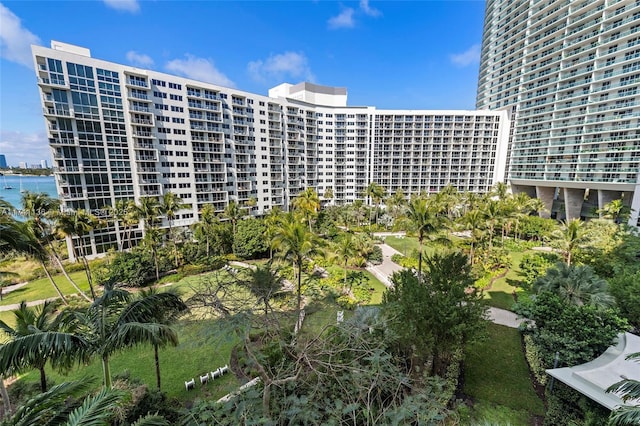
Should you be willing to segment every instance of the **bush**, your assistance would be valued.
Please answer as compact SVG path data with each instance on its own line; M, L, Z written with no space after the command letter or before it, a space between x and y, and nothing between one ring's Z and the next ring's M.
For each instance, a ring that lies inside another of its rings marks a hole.
M113 282L123 283L128 286L135 287L141 286L151 281L155 278L155 265L150 255L141 251L133 251L129 252L122 252L118 253L105 270L96 274L96 278L100 284L106 281Z
M383 255L381 247L377 245L375 245L371 251L369 255L367 260L374 265L378 265L382 263L383 261Z
M414 258L408 257L406 257L400 254L396 253L396 254L392 255L392 261L397 264L405 268L410 268L417 269L418 267L418 260Z
M542 356L537 348L534 343L531 335L525 334L523 337L524 341L525 351L525 355L531 371L535 378L537 382L541 385L545 386L549 377L546 373Z
M524 255L519 265L520 270L519 274L522 276L521 287L527 290L530 289L532 284L538 276L542 275L560 259L556 253L549 253L539 252L537 253L529 253Z
M269 242L265 237L267 229L262 220L251 218L237 222L237 227L233 243L233 253L243 259L253 259L267 256L269 249Z

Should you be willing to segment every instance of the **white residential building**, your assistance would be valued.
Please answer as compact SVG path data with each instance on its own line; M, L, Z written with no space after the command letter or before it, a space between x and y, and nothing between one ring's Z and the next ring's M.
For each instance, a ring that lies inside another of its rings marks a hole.
M347 89L305 83L277 85L264 96L92 58L88 49L53 41L52 48L32 47L59 195L65 208L96 210L115 205L118 200L138 200L144 196L158 197L169 191L180 196L187 207L180 211L174 225L187 226L197 221L198 213L205 204L212 204L220 213L232 199L244 206L252 200L251 213L259 216L276 205L287 210L293 197L307 187L314 188L322 196L331 188L334 197L324 202L343 204L359 199L370 181L378 183L390 194L400 188L407 195L423 192L437 192L448 184L462 191L486 192L496 182L504 180L509 126L507 111L488 111L378 110L374 107L347 107ZM125 231L113 223L77 241L93 256L124 245ZM137 228L132 231L134 242L141 238L143 230Z
M621 198L633 209L630 224L636 225L640 209L640 92L640 0L487 0L486 7L477 100L477 109L508 109L514 124L508 157L508 179L515 191L525 191L540 198L554 217L567 218L587 216L611 200Z

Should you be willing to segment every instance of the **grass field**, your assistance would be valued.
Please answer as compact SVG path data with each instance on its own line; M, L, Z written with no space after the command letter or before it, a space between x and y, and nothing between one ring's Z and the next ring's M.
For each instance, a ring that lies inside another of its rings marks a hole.
M23 300L31 301L57 297L57 293L47 277L30 282L26 285L5 295L0 303L0 306L19 303ZM57 274L52 277L59 287L64 296L76 293L76 291L66 278L61 274ZM89 295L89 287L86 275L84 271L77 271L68 274L79 287Z
M529 371L522 349L519 330L489 323L488 332L488 338L467 348L465 356L464 381L464 393L479 403L476 409L472 410L472 417L478 421L490 421L499 424L509 424L513 426L528 425L531 415L541 415L545 412L543 404L535 392L530 378Z

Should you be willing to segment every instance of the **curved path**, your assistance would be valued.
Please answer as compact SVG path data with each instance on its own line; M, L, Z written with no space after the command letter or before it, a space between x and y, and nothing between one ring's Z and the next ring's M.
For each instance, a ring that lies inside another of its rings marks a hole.
M369 265L366 269L370 272L384 284L388 287L392 286L390 279L394 272L401 270L403 268L391 260L391 256L397 253L402 254L387 244L379 244L382 250L383 256L383 262L379 265ZM488 311L488 319L497 324L513 328L518 328L523 321L523 319L519 319L517 315L510 311L494 307L490 307Z

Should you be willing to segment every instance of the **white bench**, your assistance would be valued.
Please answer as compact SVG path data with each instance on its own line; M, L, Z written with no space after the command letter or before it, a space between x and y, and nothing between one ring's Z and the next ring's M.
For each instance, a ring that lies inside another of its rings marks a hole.
M195 381L193 378L189 381L185 381L185 387L187 391L194 389L195 389Z
M226 366L220 367L216 370L211 372L211 375L212 379L215 379L222 376L225 373L229 371L229 369L228 365L224 365Z
M209 373L204 374L206 375L201 375L199 376L200 378L201 385L203 385L209 382L210 377Z

